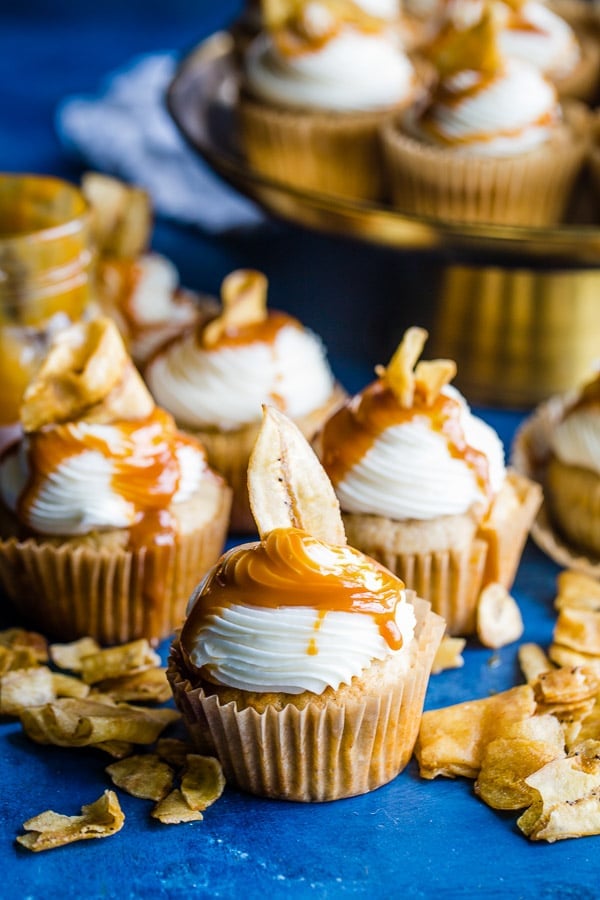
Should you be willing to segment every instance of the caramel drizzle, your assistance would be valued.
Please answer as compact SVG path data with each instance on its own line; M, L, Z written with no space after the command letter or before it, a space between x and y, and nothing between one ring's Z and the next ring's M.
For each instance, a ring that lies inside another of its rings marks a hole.
M216 343L207 348L202 341L202 331L207 323L203 323L201 327L196 334L198 345L206 352L216 351L228 347L238 347L258 343L274 344L279 332L288 326L302 329L301 324L293 317L280 311L270 310L264 320L227 328L219 338Z
M456 399L440 393L430 405L425 405L423 398L416 391L413 408L401 407L392 391L378 379L341 408L326 424L322 434L322 462L334 485L339 484L350 470L360 462L380 435L389 428L421 419L426 421L433 430L445 438L450 455L454 458L464 461L474 474L478 485L485 496L490 497L489 464L485 454L469 445L465 440L460 421L461 407Z
M225 555L209 576L183 628L182 643L189 650L211 616L218 616L221 609L236 605L275 609L285 607L310 607L318 611L316 631L329 611L367 614L373 617L383 638L394 651L402 648L402 635L395 621L395 612L404 584L387 569L355 550L325 544L300 529L278 528L274 530L260 543L237 547ZM310 547L327 546L328 553L338 557L339 563L325 569L310 555ZM307 648L307 655L314 655L316 648L313 637Z
M129 529L129 545L132 550L153 543L157 544L174 543L177 523L167 509L179 486L180 468L176 453L183 446L202 447L196 440L177 431L172 416L163 410L155 408L150 416L142 421L116 423L107 427L119 431L119 442L104 440L96 434L87 433L83 436L68 424L47 427L29 435L28 444L29 479L19 499L17 510L18 517L26 522L45 482L62 465L86 451L96 451L113 464L110 488L135 508L134 522Z

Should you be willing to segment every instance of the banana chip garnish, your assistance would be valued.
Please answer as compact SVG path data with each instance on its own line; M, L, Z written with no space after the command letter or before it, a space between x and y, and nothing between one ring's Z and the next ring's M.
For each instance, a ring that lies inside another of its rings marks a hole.
M100 256L108 256L120 258L134 258L148 249L152 225L152 212L150 198L146 191L107 175L95 172L88 172L83 175L81 183L82 191L91 209L92 217L92 231L96 250Z
M391 359L387 367L380 366L376 367L376 373L396 397L401 407L408 408L413 406L416 392L421 396L427 406L431 406L444 386L450 382L456 373L456 364L451 360L418 361L429 333L425 329L414 326L406 331L400 344Z
M264 274L255 270L237 270L229 274L224 280L221 287L222 311L220 315L211 321L202 329L202 341L204 346L211 347L218 343L223 336L245 326L257 324L267 319L267 295L268 281Z
M54 339L47 357L25 392L21 412L21 421L26 432L35 431L48 424L58 424L75 420L99 423L146 418L154 409L154 402L128 355L116 325L109 318L99 318L89 322L76 324L59 332Z
M474 25L461 29L451 22L446 25L429 47L428 55L443 78L448 78L460 71L470 70L484 74L492 75L498 71L503 63L497 40L499 24L498 16L490 3L483 5L482 15Z
M263 406L263 421L250 459L248 471L248 487L251 508L261 539L276 528L299 528L328 543L340 545L347 543L338 501L328 477L310 446L295 424L283 414L272 407Z

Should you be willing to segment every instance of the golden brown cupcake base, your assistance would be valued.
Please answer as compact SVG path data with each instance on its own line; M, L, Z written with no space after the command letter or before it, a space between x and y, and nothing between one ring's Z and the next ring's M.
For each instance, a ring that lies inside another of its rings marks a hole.
M219 478L212 476L204 481L196 495L184 503L172 505L170 512L177 518L179 533L171 544L146 546L133 550L127 548L128 530L115 530L82 538L60 539L37 537L0 537L0 586L20 616L51 637L66 642L89 634L104 644L120 643L142 637L157 641L168 636L182 623L189 595L204 573L221 555L228 526L231 493ZM9 518L4 510L3 525Z
M372 200L380 199L384 193L383 164L378 129L382 121L397 114L401 105L386 111L358 113L339 113L327 111L288 110L257 101L243 93L238 110L241 134L241 144L251 167L270 178L290 185L299 190L303 189L357 199Z
M448 634L469 635L475 633L477 604L480 591L488 582L497 581L509 589L512 584L529 530L541 503L541 488L535 483L509 469L503 488L495 499L485 520L481 521L473 514L440 517L425 521L410 520L400 521L374 515L342 513L348 542L391 569L408 587L429 600L433 610L446 619Z
M564 104L565 122L557 126L555 135L543 145L528 153L502 158L480 157L460 153L451 148L441 148L426 144L404 133L402 122L398 120L387 123L382 130L386 164L395 206L407 213L439 218L459 222L502 224L519 226L547 226L560 221L587 151L590 134L589 116L585 107L574 101Z
M256 422L234 431L218 431L214 429L197 430L185 429L188 433L199 439L205 448L209 464L222 475L233 490L230 530L233 533L255 533L256 527L250 508L247 484L247 471L249 459L259 431L261 422ZM322 406L301 417L293 420L307 440L311 441L324 423L346 399L346 393L340 385L336 385L328 401Z
M417 597L413 601L417 622L415 638L407 654L389 658L388 662L374 662L361 676L337 691L322 694L272 695L273 700L256 708L250 704L251 696L242 691L235 692L235 698L222 703L212 684L197 679L187 668L178 642L174 642L169 662L168 675L175 699L194 742L201 750L215 752L222 764L228 782L250 793L280 799L303 801L325 801L366 793L390 781L404 768L410 758L416 739L431 667L444 630L444 622L431 612L429 604Z

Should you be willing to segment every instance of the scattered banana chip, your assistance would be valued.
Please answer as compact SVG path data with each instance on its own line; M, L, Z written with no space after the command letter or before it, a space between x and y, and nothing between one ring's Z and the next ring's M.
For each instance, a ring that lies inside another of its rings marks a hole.
M553 637L554 642L578 652L600 657L600 610L591 609L583 606L563 605L560 610L554 630Z
M38 663L46 663L48 660L48 644L46 638L42 635L36 632L30 631L20 628L11 628L0 631L0 646L15 651L24 651L26 655L31 657Z
M201 811L191 809L184 798L180 789L175 789L165 798L158 803L151 812L151 816L159 820L164 824L177 824L194 821L198 821L204 819Z
M554 716L547 714L533 717L508 725L500 737L490 742L485 749L480 770L475 785L475 791L487 805L497 809L518 810L529 806L535 799L535 791L525 783L525 779L552 759L565 757L564 736L560 723Z
M87 656L94 654L100 651L100 646L95 639L88 637L84 637L69 643L60 644L56 643L50 645L49 650L50 658L57 667L74 672L82 672L82 659Z
M600 677L600 656L579 652L572 649L556 643L552 643L548 650L548 655L552 662L559 666L585 666L594 670Z
M49 668L42 666L31 668L14 670L6 673L0 678L0 714L17 716L28 707L36 707L54 700L56 696L53 681L53 675Z
M494 582L486 586L482 591L479 597L477 611L477 634L480 641L486 647L497 649L518 640L523 635L524 627L522 617L518 606L516 602L503 585Z
M542 648L538 645L534 643L526 643L519 646L518 651L518 658L520 667L527 683L531 684L537 681L540 676L544 673L552 670L554 666Z
M583 666L576 667L564 667L541 673L534 685L534 690L538 704L545 705L552 704L577 705L595 696L600 691L600 682L594 670Z
M536 707L533 689L530 685L519 686L487 698L463 703L441 709L428 711L423 714L415 754L419 763L421 776L430 780L442 774L448 777L462 776L476 778L481 767L485 749L490 742L500 735L509 723L528 718L535 713Z
M86 698L90 692L90 686L86 684L78 678L61 673L52 672L52 681L54 692L56 697Z
M0 676L11 671L36 667L39 663L36 653L31 647L16 648L12 648L0 645Z
M557 577L558 592L555 601L555 606L558 611L568 606L600 611L600 582L588 575L574 570L563 570Z
M432 669L432 674L438 674L444 670L460 668L464 665L464 660L462 656L462 652L466 644L466 639L444 635L434 658Z
M186 765L181 782L181 792L190 808L199 811L204 811L220 797L225 787L225 780L220 763L215 758L195 754L191 754L186 757Z
M295 424L282 413L272 407L264 406L262 424L249 462L248 483L250 505L261 539L276 528L300 528L317 538L333 544L346 544L346 539L339 504L330 481L314 452Z
M126 704L113 705L93 699L62 698L32 709L22 709L20 716L24 730L36 742L69 747L79 747L112 741L125 741L137 744L152 744L165 728L181 716L172 709L149 709Z
M92 654L86 655L81 658L81 674L84 681L88 684L94 684L114 678L135 674L160 665L161 661L159 656L151 647L147 639L140 639L132 642L99 650Z
M545 840L549 842L570 838L600 834L600 742L592 741L581 747L580 752L568 757L551 761L525 779L526 784L533 789L537 798L531 806L517 821L518 827L532 840Z
M100 750L106 753L114 759L122 759L133 754L136 746L133 743L124 741L105 741L89 745L91 748Z
M155 754L150 753L142 755L134 755L118 761L107 766L105 770L109 775L115 785L135 797L157 801L162 800L172 790L174 774L172 768Z
M194 751L188 742L175 738L161 738L157 741L155 750L158 755L167 762L177 768L183 768L186 762L186 757Z
M166 669L161 667L155 667L130 675L105 680L96 684L94 688L102 693L109 694L115 701L163 703L169 700L172 696L170 687L166 677Z
M81 815L69 816L47 811L36 816L25 822L23 827L27 833L16 838L17 842L24 847L35 852L51 849L81 840L107 837L117 832L122 828L125 818L116 795L113 791L106 791L96 802L81 807Z

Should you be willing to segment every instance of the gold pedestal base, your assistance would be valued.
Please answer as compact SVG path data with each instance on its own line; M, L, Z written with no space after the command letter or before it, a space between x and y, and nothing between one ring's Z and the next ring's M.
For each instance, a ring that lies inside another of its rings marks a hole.
M428 349L432 356L456 359L458 366L457 384L469 399L475 403L525 408L535 405L552 394L564 392L588 379L594 365L600 358L600 269L542 270L463 265L449 265L442 273L432 331Z

